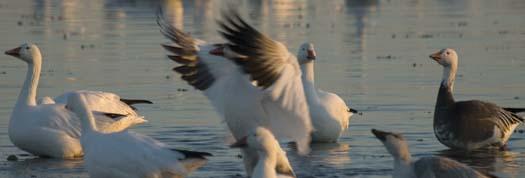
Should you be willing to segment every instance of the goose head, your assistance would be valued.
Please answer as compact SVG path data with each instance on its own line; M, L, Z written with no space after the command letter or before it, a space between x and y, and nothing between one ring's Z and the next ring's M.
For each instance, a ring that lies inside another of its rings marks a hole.
M410 159L410 155L409 151L408 146L405 139L402 135L397 133L387 132L375 129L372 129L371 132L383 143L387 150L394 158L408 161Z
M445 67L457 66L458 57L456 52L454 49L448 48L444 48L446 49L443 49L430 55L429 57L434 60L439 64Z
M310 62L316 59L316 54L315 49L313 44L311 43L305 42L307 43L303 43L300 47L297 56L299 64L302 64Z
M233 148L246 148L246 147L254 149L261 153L269 154L272 153L277 153L277 152L280 148L279 149L279 144L272 133L267 129L262 127L258 127L255 131L248 135L240 139L235 143L230 146Z
M29 64L34 64L41 61L41 54L39 49L35 44L29 43L25 43L18 47L4 52L6 53L4 54L9 55L15 57L22 60Z

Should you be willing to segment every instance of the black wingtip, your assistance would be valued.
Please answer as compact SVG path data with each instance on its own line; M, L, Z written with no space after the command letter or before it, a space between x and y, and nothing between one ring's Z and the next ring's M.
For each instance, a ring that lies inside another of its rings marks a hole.
M138 99L124 99L122 98L119 100L125 103L130 106L136 104L153 104L153 102L148 100Z
M170 149L170 150L181 153L187 158L191 158L206 159L206 157L210 156L214 156L211 153L205 152L192 151L176 149Z
M110 118L114 120L116 120L118 118L122 117L126 117L127 115L120 114L116 113L103 113L104 116L105 114L105 116Z
M509 112L516 113L514 114L518 113L525 112L525 108L502 108L505 110Z

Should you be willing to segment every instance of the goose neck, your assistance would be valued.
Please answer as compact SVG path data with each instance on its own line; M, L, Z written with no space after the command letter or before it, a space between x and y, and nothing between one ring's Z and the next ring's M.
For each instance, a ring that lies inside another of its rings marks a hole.
M24 82L21 92L20 92L16 106L18 107L25 106L36 106L36 97L39 80L41 69L41 64L38 60L34 60L36 61L28 64L28 68L25 81Z

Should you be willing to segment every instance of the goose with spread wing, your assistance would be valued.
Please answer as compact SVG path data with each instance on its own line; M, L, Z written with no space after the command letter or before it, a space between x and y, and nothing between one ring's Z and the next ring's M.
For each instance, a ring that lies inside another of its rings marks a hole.
M84 163L88 172L91 177L134 178L177 178L186 176L192 171L204 165L207 161L206 156L211 156L211 153L171 149L166 145L150 137L125 130L117 132L105 133L98 131L96 121L90 108L89 103L83 94L72 94L67 99L67 108L78 115L81 120L81 133L80 141L85 154L84 157Z
M65 104L67 97L72 94L82 94L89 100L89 104L96 108L94 112L97 120L98 127L103 131L108 132L119 131L134 125L146 122L143 117L138 115L132 108L131 104L140 103L152 103L145 100L129 100L123 99L112 93L89 91L78 91L68 92L54 99L50 97L44 97L37 102L36 97L42 62L42 56L38 47L33 44L28 43L5 52L6 54L20 59L28 64L28 69L24 83L10 118L8 133L10 139L14 145L23 150L38 156L58 158L70 158L79 157L83 155L79 140L80 134L80 122L77 116L66 109ZM99 108L96 106L104 106Z
M304 153L308 151L308 145L312 128L300 76L300 69L294 56L288 53L287 49L279 43L274 44L282 46L279 53L285 52L285 56L277 56L277 58L238 59L241 55L230 50L229 45L224 43L212 44L196 39L167 23L163 16L159 15L158 22L162 33L174 43L162 45L171 54L167 57L181 65L172 69L183 76L180 77L196 89L201 90L225 121L235 139L238 140L247 135L258 126L263 126L269 129L279 138L290 138L298 143L300 152ZM241 149L247 174L250 175L257 162L257 152L252 149ZM276 168L277 172L292 172L292 168L287 161L278 160ZM225 15L225 19L238 17Z
M459 101L455 101L452 93L458 65L458 56L455 50L447 48L432 54L430 58L434 60L443 67L443 77L440 85L434 112L434 131L436 136L440 142L448 147L458 149L471 150L488 147L502 147L506 144L516 127L523 123L524 119L515 113L525 111L525 109L517 108L503 108L491 103L477 100Z

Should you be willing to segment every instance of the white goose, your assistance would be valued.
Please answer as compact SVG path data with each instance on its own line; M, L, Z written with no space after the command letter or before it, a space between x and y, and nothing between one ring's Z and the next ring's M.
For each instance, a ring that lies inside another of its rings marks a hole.
M67 105L69 109L80 117L82 134L80 139L82 147L84 151L84 162L90 177L133 178L158 178L181 177L188 175L190 172L204 165L208 160L203 156L211 156L211 154L203 152L197 152L173 149L168 148L166 145L150 137L125 130L119 132L107 133L98 132L95 119L84 96L79 94L73 94L68 97Z
M286 154L281 148L278 142L273 135L268 129L262 127L258 127L254 132L240 139L235 143L230 146L233 148L248 148L256 150L259 157L259 159L253 171L251 178L275 178L279 177L283 178L288 177L290 178L295 176L293 172L277 173L275 169L277 162L278 158L282 160L288 161Z
M305 43L300 46L298 56L297 58L301 67L302 73L302 81L308 104L313 125L315 130L312 134L312 142L337 142L338 139L346 129L348 129L350 119L353 114L357 112L357 111L348 107L344 101L336 94L324 91L315 87L314 78L314 61L316 58L316 53L313 44L309 43Z
M100 111L94 111L98 121L98 127L105 132L119 131L136 124L142 123L146 121L116 95L111 93L87 91L75 91L66 93L55 100L45 96L37 105L36 98L36 92L40 74L42 61L42 56L38 47L33 44L25 44L4 53L20 59L28 64L28 70L26 78L19 96L10 118L8 134L14 145L23 150L38 156L60 158L70 158L79 157L83 155L79 140L80 134L80 123L76 115L66 109L64 103L68 96L72 94L81 94L88 98L91 105L99 106L114 106L111 108L100 108ZM125 101L136 101L145 102L145 100L122 100Z
M247 60L234 58L240 56L232 51L224 44L210 44L195 39L167 23L160 14L158 20L162 33L175 44L164 44L163 47L175 55L168 55L169 58L182 65L174 68L176 72L183 74L181 78L197 89L203 91L217 111L224 119L232 134L237 140L247 135L258 126L263 126L269 129L279 138L290 138L297 142L300 153L307 153L309 148L310 135L312 128L305 97L302 86L300 69L296 58L281 44L253 30L248 38L255 38L264 37L266 47L256 44L266 55ZM257 154L254 150L246 149L241 149L247 174L250 175L257 162ZM290 172L292 169L289 163L278 159L277 172ZM237 13L225 15L225 19L239 18ZM240 29L234 33L244 31ZM249 25L242 28L251 28ZM226 29L227 25L221 23ZM233 59L229 60L225 57Z
M437 156L424 157L414 161L412 159L405 138L400 134L382 131L380 130L372 129L372 133L383 143L387 150L394 158L394 169L392 175L393 178L468 178L481 178L496 177L491 175L484 175L468 166L458 162L444 157L435 157Z

